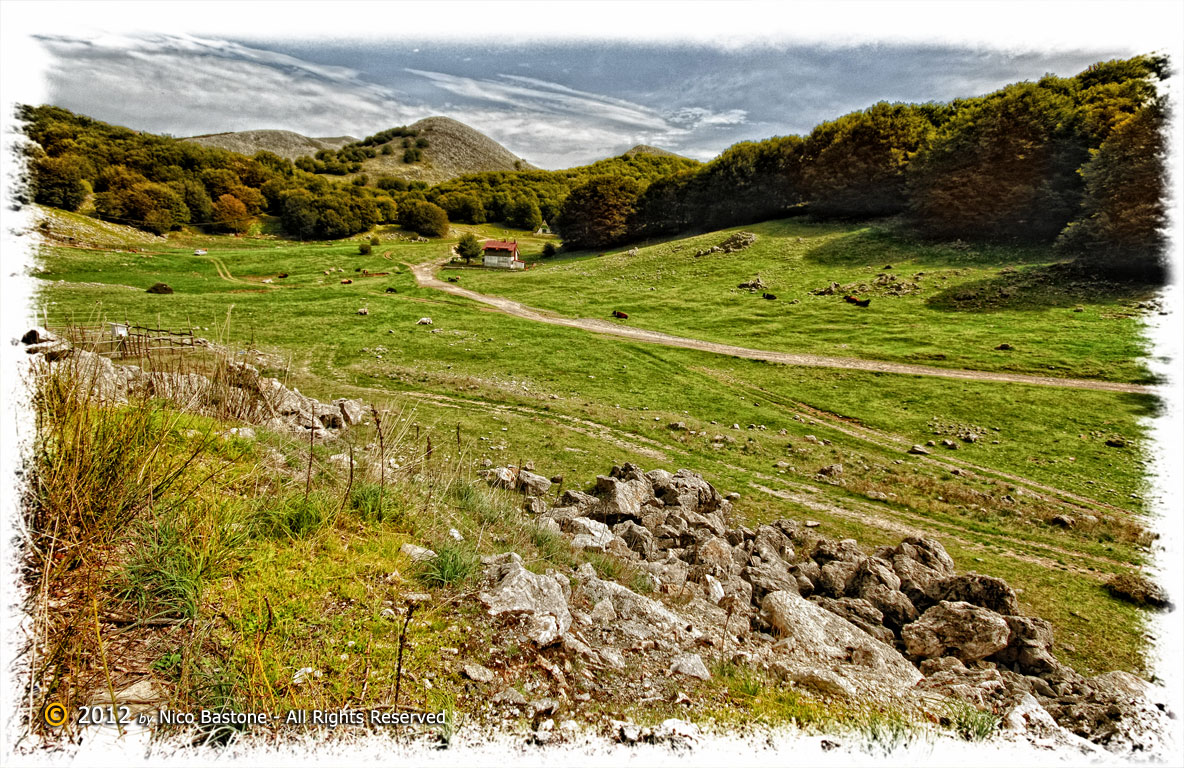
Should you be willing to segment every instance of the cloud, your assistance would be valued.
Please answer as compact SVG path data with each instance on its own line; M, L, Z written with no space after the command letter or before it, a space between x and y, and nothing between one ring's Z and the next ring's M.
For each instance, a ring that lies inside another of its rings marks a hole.
M104 120L146 130L184 135L259 128L283 128L314 136L376 130L429 115L431 111L424 106L404 103L395 91L363 80L357 72L348 68L318 65L284 54L256 49L230 42L175 35L139 37L109 36L90 39L44 36L39 39L55 58L46 76L54 102Z

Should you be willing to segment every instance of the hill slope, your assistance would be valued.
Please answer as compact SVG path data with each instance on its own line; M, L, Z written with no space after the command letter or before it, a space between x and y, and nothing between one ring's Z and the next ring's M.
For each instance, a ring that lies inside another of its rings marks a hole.
M647 155L663 157L684 157L681 155L652 145L638 144L627 151L621 156L629 158L641 155Z
M269 129L210 134L190 137L181 140L231 151L250 156L260 151L268 151L291 160L304 156L310 156L323 149L336 150L357 140L349 136L318 138L307 137L292 131Z
M451 118L437 116L423 119L407 127L418 132L418 136L428 140L428 146L422 149L423 160L413 163L404 163L402 138L391 140L393 153L364 160L362 172L371 175L384 175L436 183L466 174L491 171L531 170L535 167L515 155L497 142L475 129Z

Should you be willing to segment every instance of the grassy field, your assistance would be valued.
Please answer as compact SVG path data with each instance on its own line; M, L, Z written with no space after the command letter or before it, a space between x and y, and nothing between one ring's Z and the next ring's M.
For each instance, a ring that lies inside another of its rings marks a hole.
M182 234L161 243L107 241L92 249L48 244L39 253L40 305L50 323L125 320L194 328L312 395L394 403L451 458L463 452L466 472L482 457L500 463L534 462L544 474L563 474L568 487L583 487L615 463L632 460L646 468L694 468L724 490L740 491L739 514L752 522L781 516L816 519L827 537L855 537L866 549L920 530L941 538L961 569L998 575L1020 589L1022 608L1055 623L1060 656L1083 672L1142 668L1143 614L1108 595L1100 580L1144 560L1142 422L1157 406L1152 396L782 366L635 343L501 315L475 303L416 286L406 264L446 256L451 242L414 243L384 231L370 256L358 254L360 240L300 244L266 236L237 238ZM600 316L619 306L646 327L747 345L992 369L1143 381L1132 296L1071 296L1056 306L1007 305L957 310L938 306L954 285L988 284L1004 275L1004 258L1022 260L1021 272L1044 268L1048 253L909 246L873 230L786 222L758 225L758 243L744 253L691 256L725 237L720 233L642 248L638 256L572 257L515 275L456 269L463 284L571 314ZM359 569L405 568L394 553L403 536L431 544L441 529L398 528L395 539L376 540L344 518L324 540L263 539L216 593L260 615L259 596L274 588L292 627L316 626L343 642L383 599L357 586ZM888 263L898 272L926 271L921 293L897 298L876 297L865 314L835 296L809 296L812 287L870 279ZM983 439L921 457L907 455L909 445L943 438L972 427ZM299 595L327 593L362 603L339 616ZM772 303L733 288L758 272L779 299ZM1050 524L1057 514L1072 514L1082 521L1069 531ZM173 295L148 295L143 290L161 280L176 289ZM816 470L836 462L847 470L831 479ZM1002 340L1018 347L1011 358L991 349ZM517 233L530 254L543 241ZM518 545L504 532L498 549Z
M1143 349L1136 303L1146 297L1140 289L1099 285L1067 276L1054 265L1050 249L916 243L884 226L809 223L801 219L788 219L603 254L577 253L543 261L524 273L446 272L470 288L572 316L608 318L614 309L627 312L629 325L707 340L769 350L847 356L972 369L1139 382L1148 380L1148 372L1138 361ZM739 230L756 233L756 243L741 252L697 255ZM859 308L842 300L847 293L871 299L870 307ZM757 277L768 287L755 293L737 286ZM834 282L842 288L835 295L814 295Z

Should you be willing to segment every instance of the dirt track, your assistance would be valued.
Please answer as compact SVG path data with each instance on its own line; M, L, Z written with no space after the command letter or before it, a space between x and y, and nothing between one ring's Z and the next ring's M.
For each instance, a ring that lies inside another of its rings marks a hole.
M852 358L760 350L677 336L597 319L564 317L545 310L534 308L506 298L482 294L438 279L435 274L442 260L409 265L418 284L482 303L516 317L654 344L709 352L788 365L832 368L897 374L930 376L979 381L998 382L1132 393L1153 393L1154 387L1127 383L945 368Z

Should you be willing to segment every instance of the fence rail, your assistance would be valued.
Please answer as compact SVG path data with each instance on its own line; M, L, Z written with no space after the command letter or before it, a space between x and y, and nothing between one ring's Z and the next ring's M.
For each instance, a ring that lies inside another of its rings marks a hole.
M191 328L183 330L156 328L128 323L107 322L95 325L81 326L77 325L52 327L48 330L70 341L73 346L91 351L108 357L131 358L144 357L156 352L189 352L206 345L205 340L196 337Z

